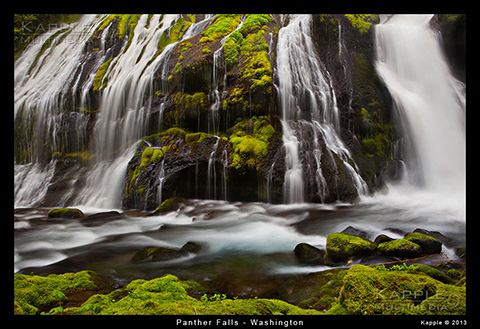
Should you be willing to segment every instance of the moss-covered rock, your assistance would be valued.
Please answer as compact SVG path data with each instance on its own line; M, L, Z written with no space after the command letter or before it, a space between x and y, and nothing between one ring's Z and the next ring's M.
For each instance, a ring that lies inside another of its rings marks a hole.
M43 311L66 304L69 300L68 296L81 292L86 292L97 291L106 287L106 282L102 279L94 271L84 271L76 273L52 274L45 277L32 275L14 274L14 314L37 314Z
M172 275L166 275L149 281L143 280L135 280L126 286L116 290L107 295L94 295L79 307L68 308L64 310L62 314L87 315L115 315L126 314L131 315L135 314L142 315L208 315L279 315L284 314L288 315L301 314L320 314L314 310L306 310L279 300L267 299L228 299L218 295L208 298L206 294L200 299L192 297L192 292L204 290L198 283L191 281L182 281Z
M166 199L166 200L162 202L162 204L157 207L154 212L154 215L156 215L168 212L175 211L179 208L181 204L186 202L186 199L182 198L173 197L173 198Z
M413 233L407 233L404 238L406 240L415 243L421 247L422 248L422 252L426 254L436 254L441 252L442 248L442 243L440 242L436 239L430 236L420 233L415 232Z
M48 218L68 218L72 219L85 217L82 211L78 209L74 208L52 208L48 213Z
M383 254L389 256L404 258L415 258L420 256L422 249L419 245L413 242L403 239L398 239L378 244L378 250Z
M423 273L414 273L402 271L381 271L362 265L356 265L349 269L344 278L344 283L340 298L340 305L350 314L368 315L377 314L389 314L393 315L410 314L443 314L458 315L465 314L466 310L465 304L466 300L465 288L444 284Z
M344 233L332 233L327 236L327 246L326 244L327 253L325 257L325 264L332 264L338 262L342 262L347 260L352 257L357 257L366 256L372 253L376 248L376 244L364 238L359 237L352 235Z

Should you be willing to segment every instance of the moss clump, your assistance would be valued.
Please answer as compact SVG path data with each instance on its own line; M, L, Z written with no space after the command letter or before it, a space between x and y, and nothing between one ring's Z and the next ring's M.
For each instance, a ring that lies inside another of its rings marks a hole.
M377 314L392 315L427 314L444 314L457 315L466 314L465 302L466 298L465 287L457 287L444 284L423 273L414 273L403 271L380 271L373 268L361 265L356 265L349 269L344 281L339 301L339 308L343 308L348 314L369 315Z
M236 124L231 130L230 143L231 147L230 158L232 160L230 167L243 172L249 169L258 169L261 158L267 155L269 143L269 139L274 135L274 129L269 120L269 118L265 116L254 119L246 119Z
M203 37L199 41L202 45L213 41L218 40L223 37L234 31L236 27L237 27L241 20L241 14L218 14L214 19L211 25L206 30L202 32Z
M71 293L83 291L95 291L99 289L103 286L102 281L95 272L89 271L83 271L78 273L52 274L46 277L20 274L14 274L14 314L36 314L54 307L66 304L69 300L67 296Z
M388 256L391 256L403 258L415 258L419 256L422 252L422 248L417 244L412 242L405 239L397 239L399 240L394 240L387 242L382 243L378 245L378 250L382 253Z
M268 44L267 44L264 36L267 30L268 24L273 18L269 15L247 15L245 21L240 30L240 31L243 36L243 40L240 47L242 56L245 59L243 63L245 68L241 76L245 79L250 80L250 89L254 91L261 86L268 95L271 91L271 88L273 83L272 76L273 70L268 55Z
M81 210L74 208L52 208L48 213L48 218L80 218L84 216L83 212Z
M358 30L361 34L367 33L372 25L373 24L375 24L379 22L379 18L377 14L346 14L345 16L348 18L354 28Z
M107 82L106 79L104 82L104 77L107 70L112 60L113 59L109 59L99 67L95 76L93 84L93 89L94 91L98 91L101 87L104 88ZM103 85L102 83L103 80Z
M325 257L325 263L340 262L345 261L351 257L355 257L368 255L372 253L376 248L376 244L364 238L359 237L352 235L344 233L332 233L327 236L327 246L326 244L327 253Z
M86 315L115 315L126 314L131 315L135 314L148 315L204 315L208 314L225 315L276 315L287 314L291 315L298 314L321 314L316 310L305 310L282 301L270 299L260 299L236 300L221 298L204 298L200 300L192 297L192 293L204 290L198 283L191 281L181 281L173 275L166 275L149 281L143 280L135 280L123 288L114 291L107 295L94 295L79 307L67 308L62 312L63 314Z
M415 232L413 233L409 233L405 235L404 239L411 242L418 244L422 249L423 252L427 254L436 254L441 252L442 248L442 243L440 242L436 239L430 236L421 233Z
M175 211L180 208L180 204L184 203L188 200L181 198L174 197L172 198L166 199L164 202L155 209L154 214L164 213L167 212Z

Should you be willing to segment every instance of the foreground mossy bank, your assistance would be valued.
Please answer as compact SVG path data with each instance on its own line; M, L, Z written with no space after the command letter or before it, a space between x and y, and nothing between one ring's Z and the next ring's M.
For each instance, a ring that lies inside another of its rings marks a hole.
M228 315L278 315L361 314L365 315L382 314L430 314L453 315L466 314L466 281L463 275L450 276L449 280L438 281L438 270L425 265L399 266L391 268L356 265L348 269L337 269L306 275L306 280L312 279L312 275L316 277L316 284L309 284L308 288L316 291L304 292L309 300L295 301L299 307L277 299L229 299L224 295L216 294L208 298L205 288L195 281L183 281L172 275L167 275L151 280L134 280L124 287L114 290L94 272L88 271L43 277L32 275L15 274L14 314L21 314L111 315L122 314L152 314L177 315L182 314L201 315L205 314ZM296 280L295 293L307 288L303 287Z

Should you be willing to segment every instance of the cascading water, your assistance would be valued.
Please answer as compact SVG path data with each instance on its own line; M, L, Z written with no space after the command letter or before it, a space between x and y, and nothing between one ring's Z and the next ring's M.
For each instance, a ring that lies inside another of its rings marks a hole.
M115 57L109 65L104 77L111 82L102 91L100 106L100 113L94 129L94 151L97 156L97 163L89 176L84 191L76 201L80 204L86 204L92 206L111 208L120 208L122 185L126 167L136 147L130 146L145 134L150 119L151 97L145 97L153 94L153 78L159 63L169 56L170 52L165 50L152 61L152 57L156 54L158 41L163 34L178 17L178 15L154 15L148 21L148 15L142 15L139 19L134 32L132 40L124 40L125 45L131 43L119 56ZM174 44L166 46L173 49ZM157 28L145 28L149 25Z
M72 153L83 151L87 140L87 126L88 116L78 99L90 86L88 78L83 85L79 85L79 81L82 76L88 75L98 67L87 69L83 64L93 56L93 60L100 60L102 56L101 52L85 53L87 42L106 15L85 15L76 23L66 26L62 26L42 34L36 41L31 43L15 63L14 94L14 119L16 123L15 139L17 151L16 163L23 164L15 166L15 206L29 206L38 204L41 200L40 195L45 195L49 182L54 174L54 166L52 162L45 167L45 163L55 152ZM70 113L64 109L73 109Z
M420 184L423 189L457 200L463 204L465 192L465 94L464 86L452 76L439 42L439 37L429 26L432 15L395 15L382 17L382 22L375 27L377 54L376 69L384 81L393 97L398 116L407 142L403 150L411 183Z
M296 203L308 201L305 197L305 183L304 178L307 174L302 165L303 153L312 153L317 167L315 171L316 181L316 192L323 201L328 194L336 191L329 191L322 173L321 163L323 155L329 156L335 165L332 152L336 154L343 162L359 195L367 194L368 190L366 184L358 173L350 164L351 155L339 136L339 111L337 107L335 93L330 80L329 74L321 62L316 52L311 36L311 15L292 15L288 25L280 30L278 38L277 53L277 59L278 89L282 119L283 137L286 154L286 171L284 185L284 202L289 203ZM312 145L304 145L302 138L303 132L311 130L315 140ZM327 154L323 154L319 141L319 136L325 141Z

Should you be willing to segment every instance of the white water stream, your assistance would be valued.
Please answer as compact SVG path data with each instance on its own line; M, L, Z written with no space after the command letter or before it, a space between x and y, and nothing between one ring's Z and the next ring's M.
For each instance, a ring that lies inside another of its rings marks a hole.
M457 203L460 210L465 207L466 151L465 126L465 86L451 75L445 56L440 46L439 35L430 28L430 21L433 15L396 15L392 16L382 16L382 22L375 27L377 54L376 69L384 81L393 97L398 117L403 129L403 135L406 140L404 154L410 180L405 183L415 186L422 191L436 195L440 198Z

